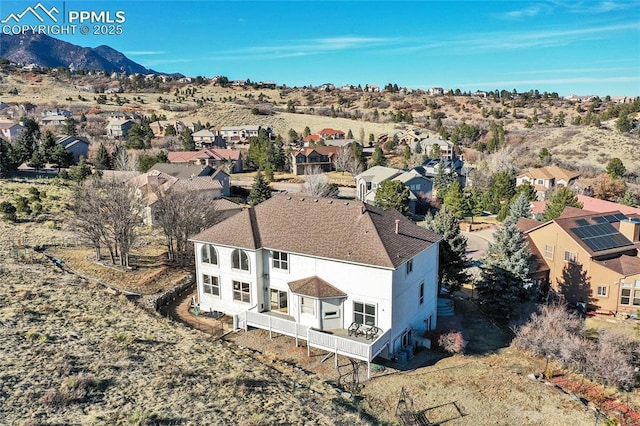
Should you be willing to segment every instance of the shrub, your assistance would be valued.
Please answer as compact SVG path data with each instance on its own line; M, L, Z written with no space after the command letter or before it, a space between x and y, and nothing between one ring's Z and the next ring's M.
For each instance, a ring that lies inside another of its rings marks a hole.
M2 215L3 219L11 222L15 222L17 219L16 213L17 209L14 205L7 201L2 201L4 202L0 202L0 213L2 213Z
M460 331L450 330L440 335L437 340L438 347L450 354L454 354L463 353L465 348L466 344L464 337Z
M29 204L29 200L25 197L19 195L16 199L16 209L18 213L26 215L30 215L32 211Z

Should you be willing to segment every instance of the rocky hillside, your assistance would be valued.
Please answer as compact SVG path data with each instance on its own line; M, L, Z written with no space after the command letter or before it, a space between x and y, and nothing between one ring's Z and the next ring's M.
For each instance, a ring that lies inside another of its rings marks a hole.
M100 70L108 72L119 72L147 74L151 72L143 66L129 59L121 53L107 46L100 46L96 48L81 47L43 34L29 32L15 35L0 34L0 57L5 58L17 63L28 64L35 64L40 66L53 68L64 67L74 70Z

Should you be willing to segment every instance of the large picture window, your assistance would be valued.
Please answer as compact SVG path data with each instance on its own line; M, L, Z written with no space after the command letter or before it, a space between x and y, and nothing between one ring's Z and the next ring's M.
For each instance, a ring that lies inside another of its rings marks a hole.
M234 301L237 301L247 303L251 303L250 288L250 284L245 282L233 281L233 293Z
M220 296L220 292L219 279L217 276L203 275L203 293L216 296Z
M372 304L368 304L359 302L354 302L354 322L367 325L374 326L376 325L376 306Z
M204 244L201 249L202 262L209 264L218 265L218 259L216 250L214 246L210 244Z
M239 249L235 249L232 254L232 265L233 269L237 269L247 271L249 271L249 260L248 256L245 251Z
M289 266L288 253L284 252L273 251L273 268L287 271L289 270Z

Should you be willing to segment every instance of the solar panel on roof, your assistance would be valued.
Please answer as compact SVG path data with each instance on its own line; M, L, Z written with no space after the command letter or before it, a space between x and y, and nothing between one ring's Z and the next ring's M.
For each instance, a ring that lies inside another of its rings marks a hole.
M594 217L591 219L597 223L607 223L607 221L604 217L600 216L596 216L598 217Z
M616 215L607 215L603 217L610 223L615 222L617 222L618 221L615 216Z
M571 231L593 251L600 251L632 245L634 244L613 227L610 223L606 222L572 228Z
M616 214L612 215L618 219L618 221L629 219L628 218L625 214L620 213L616 213Z
M576 224L579 226L584 226L589 225L589 222L585 219L580 218L582 219L576 219Z

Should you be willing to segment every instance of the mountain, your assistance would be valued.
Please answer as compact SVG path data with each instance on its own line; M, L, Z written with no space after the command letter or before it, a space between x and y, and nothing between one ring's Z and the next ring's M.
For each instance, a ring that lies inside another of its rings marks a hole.
M28 64L32 63L44 67L67 67L73 70L81 70L85 69L96 70L101 70L109 72L119 72L147 74L152 73L149 69L129 59L122 53L105 45L94 48L82 47L42 34L27 32L15 35L0 34L0 56L17 63Z

